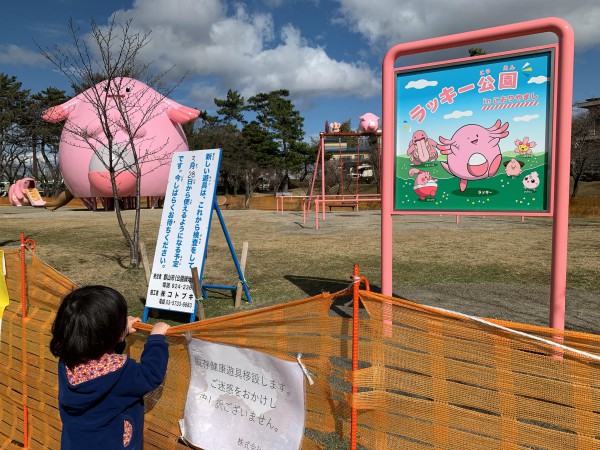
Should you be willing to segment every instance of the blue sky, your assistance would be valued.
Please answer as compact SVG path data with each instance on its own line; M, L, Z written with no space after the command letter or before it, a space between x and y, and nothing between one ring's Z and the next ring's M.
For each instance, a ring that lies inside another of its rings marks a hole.
M33 0L4 3L0 29L0 71L16 76L25 88L37 92L51 86L70 91L69 83L41 58L33 41L49 46L69 44L66 25L69 18L80 24L82 32L88 31L90 18L102 25L114 16L118 21L133 18L133 26L146 31L152 30L152 38L143 55L158 69L175 66L174 75L186 72L187 76L172 97L184 104L214 113L214 97L223 98L229 88L237 90L247 98L254 94L283 88L289 89L296 105L305 119L307 138L323 131L325 120L342 122L351 118L353 127L358 126L358 116L370 112L381 115L381 62L388 49L394 44L551 16L560 17L570 22L575 31L576 44L574 101L600 96L600 85L597 81L600 65L600 5L597 0L505 0L501 2L489 0L409 0L405 1L391 0L264 0L242 1L206 0L108 0L93 2L74 0ZM488 53L553 42L554 36L541 35L527 40L482 44ZM442 53L416 56L397 62L402 65L466 56L467 48L461 48Z

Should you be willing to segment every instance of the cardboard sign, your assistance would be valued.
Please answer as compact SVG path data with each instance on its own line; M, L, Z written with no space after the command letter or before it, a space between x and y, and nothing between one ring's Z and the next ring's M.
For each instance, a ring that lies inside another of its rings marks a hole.
M215 450L239 448L265 449L299 449L304 432L304 376L299 363L281 360L257 351L204 341L192 338L189 345L191 372L190 386L187 397L184 416L180 423L183 438L189 443L205 450Z
M455 61L399 70L396 74L396 149L394 210L422 212L486 212L550 214L551 179L554 75L554 47Z
M221 153L220 149L173 153L169 175L169 179L158 236L151 276L146 297L146 308L153 308L191 313L195 311L195 297L192 289L191 269L196 266L200 275L202 274L212 218L213 204L217 185Z

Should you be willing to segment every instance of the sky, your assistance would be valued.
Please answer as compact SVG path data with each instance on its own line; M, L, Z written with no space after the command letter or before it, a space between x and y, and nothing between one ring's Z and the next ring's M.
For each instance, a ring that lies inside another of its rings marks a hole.
M263 0L241 1L215 0L109 0L90 2L75 0L30 0L5 3L0 21L0 71L15 77L34 93L53 86L71 94L68 80L40 55L35 43L43 47L66 46L72 42L67 32L67 22L71 19L78 25L82 36L88 32L91 18L101 27L114 18L118 23L131 18L133 28L151 32L151 39L142 55L157 70L169 70L173 78L187 75L170 97L188 106L215 113L214 98L225 98L228 89L236 90L245 97L278 89L288 89L295 105L305 120L306 140L324 130L325 121L338 122L350 120L353 128L358 126L359 116L368 112L381 116L381 65L386 52L396 44L547 17L559 17L569 22L575 31L574 102L600 96L600 3L596 0L503 0L405 0ZM556 42L554 34L543 34L528 38L475 45L490 53ZM468 47L400 58L395 65L404 66L468 56Z

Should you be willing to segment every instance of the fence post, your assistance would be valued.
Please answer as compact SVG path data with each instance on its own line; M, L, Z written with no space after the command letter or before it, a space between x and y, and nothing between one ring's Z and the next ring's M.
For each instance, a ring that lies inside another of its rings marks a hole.
M20 239L20 251L21 273L21 336L22 358L22 395L23 417L23 448L29 449L28 419L27 390L27 358L26 335L27 296L26 277L26 251L27 247L31 248L35 248L35 242L30 239L25 240L25 234L21 232Z
M355 450L357 445L357 409L355 405L356 400L355 397L358 392L358 386L357 386L354 378L355 374L358 369L358 349L359 341L358 337L359 331L359 291L360 281L359 266L354 264L353 277L353 321L352 344L352 390L351 421L351 450Z

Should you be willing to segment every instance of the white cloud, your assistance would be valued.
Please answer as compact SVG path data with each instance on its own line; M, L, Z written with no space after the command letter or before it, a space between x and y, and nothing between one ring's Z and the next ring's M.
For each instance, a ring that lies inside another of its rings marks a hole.
M535 115L527 115L516 117L513 118L514 121L519 122L529 122L531 121L539 118L539 115L537 114L533 114Z
M528 80L527 84L533 84L531 83L538 84L542 84L546 83L549 79L548 77L541 75L539 76L532 77Z
M238 91L247 98L259 92L266 92L277 89L288 89L295 98L308 98L325 95L333 97L350 96L369 99L380 92L380 77L365 64L358 62L347 62L331 58L322 47L310 45L301 35L298 29L289 24L277 30L270 14L249 12L243 4L238 3L229 11L224 0L135 0L131 9L117 11L114 15L118 23L133 18L133 26L145 31L152 30L150 43L144 50L144 57L160 70L167 70L174 66L173 75L187 74L187 81L201 75L212 82L213 88L203 84L197 92L199 96L210 91L223 93L230 88Z
M457 119L463 117L469 117L473 115L473 111L460 111L456 110L449 114L443 115L444 119Z
M560 17L569 22L577 34L576 45L578 49L591 48L600 44L600 3L596 0L572 0L568 2L561 0L540 0L525 2L521 0L506 0L501 2L489 0L474 2L470 0L409 0L405 2L394 0L339 0L339 10L335 23L344 23L351 29L359 32L373 45L383 52L395 44L485 28L547 17ZM477 46L489 51L497 47L495 43L485 43Z
M46 63L46 61L39 52L34 51L11 44L6 45L0 45L0 64L20 64L24 65L35 66Z
M405 87L405 89L412 89L410 88L419 89L423 89L427 87L433 86L437 86L438 82L436 81L431 81L423 79L421 79L414 81L410 81Z

